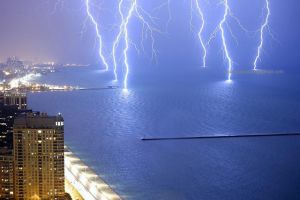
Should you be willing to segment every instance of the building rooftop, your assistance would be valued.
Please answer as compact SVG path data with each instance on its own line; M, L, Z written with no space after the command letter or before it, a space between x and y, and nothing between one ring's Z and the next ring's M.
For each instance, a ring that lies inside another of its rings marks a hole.
M62 116L59 114L56 116L50 116L45 113L40 113L36 112L38 113L27 113L19 116L15 119L14 124L14 129L25 129L23 128L32 129L54 129L58 127L62 127L64 125L63 121L64 121Z

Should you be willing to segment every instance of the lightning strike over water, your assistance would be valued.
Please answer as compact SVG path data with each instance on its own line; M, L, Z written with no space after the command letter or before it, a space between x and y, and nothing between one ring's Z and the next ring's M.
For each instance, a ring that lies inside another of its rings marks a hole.
M221 32L222 44L225 56L228 62L228 81L231 81L232 72L233 62L229 53L228 48L227 41L226 41L224 25L227 23L227 18L229 14L230 10L230 8L228 4L228 0L224 0L223 3L225 8L225 12L224 13L223 18L220 23L219 26L219 28Z
M207 51L206 46L203 40L203 36L202 36L204 29L205 25L205 21L203 12L200 6L199 0L195 0L196 9L198 14L201 19L201 25L200 29L198 33L198 37L203 51L202 62L204 68L206 67L206 63Z
M136 8L137 4L137 0L133 0L131 3L130 9L124 23L123 30L124 31L125 47L123 52L124 56L124 62L125 68L124 83L123 88L126 92L128 88L128 81L129 69L128 56L129 42L128 29L128 25L129 21L131 18L133 14L133 12Z
M109 66L107 60L104 55L103 50L103 44L102 35L101 35L98 22L97 22L91 12L90 5L90 0L85 0L86 10L88 16L90 20L94 26L95 27L96 35L99 41L99 49L98 51L100 59L104 65L105 66L105 70L107 71L109 70Z
M138 0L118 0L118 9L117 9L120 19L118 26L118 31L113 43L111 57L112 55L114 77L115 77L114 81L118 81L118 71L122 66L124 70L123 77L123 89L127 91L128 85L128 75L129 77L131 67L128 52L129 54L130 46L132 44L139 53L139 45L136 45L130 37L129 29L129 25L135 16L142 25L141 43L140 47L144 50L143 42L148 39L151 40L152 59L156 58L157 54L155 46L154 32L162 32L154 27L154 18L145 10L139 4ZM197 37L201 46L202 52L202 67L207 68L207 48L212 39L216 37L217 33L220 33L222 47L224 54L224 58L227 62L228 67L228 76L227 80L231 81L232 77L233 63L229 50L229 45L227 39L226 32L228 31L237 42L237 40L229 26L229 17L233 18L240 28L248 34L251 33L242 24L237 17L234 16L231 10L227 0L221 0L221 2L224 7L224 14L222 14L222 18L206 44L203 38L206 24L206 20L200 0L191 0L191 20L190 24L192 28L193 16L195 12L199 21L199 27L197 33ZM103 51L103 45L102 36L99 29L100 26L91 12L90 0L85 0L86 10L88 17L95 27L96 34L99 41L99 56L107 71L109 69L109 65ZM258 61L259 62L264 42L264 35L265 31L268 27L270 13L269 0L265 0L267 13L266 18L260 29L260 43L257 50L257 54L254 63L254 70L256 70ZM167 30L169 24L172 19L170 4L171 0L165 0L167 1L153 10L156 11L163 7L167 7L169 18L167 22ZM122 58L120 65L118 59L118 58Z
M121 19L121 25L120 25L118 34L114 42L113 41L112 56L114 68L115 81L118 81L117 69L116 52L118 46L122 36L124 32L124 24L125 26L124 19L124 15L122 10L122 6L124 1L123 0L119 0L118 11L120 15Z
M113 44L112 54L114 66L114 71L116 78L117 76L117 70L118 66L116 57L117 57L116 52L120 42L122 38L123 39L125 44L124 44L122 52L124 57L123 64L125 68L124 78L123 83L123 89L126 91L128 88L128 78L130 71L130 67L128 55L129 48L132 43L131 39L130 41L129 33L128 29L129 23L134 16L136 16L142 23L143 29L142 38L142 42L144 41L144 37L145 29L150 32L151 45L152 53L152 58L156 57L156 52L154 46L155 46L155 42L154 38L153 33L158 30L152 27L150 23L146 20L143 14L147 16L151 21L152 23L152 18L149 13L148 13L138 5L138 1L136 0L131 0L129 8L127 14L125 15L123 10L126 6L124 4L124 0L119 0L118 10L121 20L118 33Z
M254 68L252 69L256 70L257 68L258 61L260 60L262 48L263 48L264 41L264 37L265 29L267 29L269 24L269 18L271 14L269 4L269 0L266 0L266 8L265 6L266 13L266 17L264 22L261 27L260 32L260 43L257 49L257 53L253 66L254 64Z

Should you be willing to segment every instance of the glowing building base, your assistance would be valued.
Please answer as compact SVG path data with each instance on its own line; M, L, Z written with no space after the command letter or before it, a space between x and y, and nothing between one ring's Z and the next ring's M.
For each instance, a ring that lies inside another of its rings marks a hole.
M86 165L77 157L65 146L65 177L68 182L74 187L85 200L119 200L121 199L101 178Z
M70 194L71 198L74 200L84 200L82 196L79 193L75 187L74 189L74 187L66 178L65 181L65 192L69 194Z

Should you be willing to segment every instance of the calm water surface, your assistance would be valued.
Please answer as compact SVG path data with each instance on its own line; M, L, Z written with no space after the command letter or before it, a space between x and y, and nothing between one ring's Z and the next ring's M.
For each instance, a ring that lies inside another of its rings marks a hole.
M300 131L300 79L292 74L251 76L238 76L233 83L228 84L219 77L210 74L208 79L205 73L191 72L191 74L178 72L168 81L168 77L146 75L131 81L129 93L125 93L121 90L85 91L42 93L33 93L29 95L29 104L31 108L53 114L61 112L65 119L65 132L66 144L116 190L125 199L144 200L238 200L243 199L260 200L300 200L300 137L241 138L229 139L173 141L158 141L146 142L139 139L144 136L155 137L189 136L223 134L288 132ZM44 77L39 81L55 84L68 84L86 87L94 87L108 84L109 77L100 71L83 68L64 70Z

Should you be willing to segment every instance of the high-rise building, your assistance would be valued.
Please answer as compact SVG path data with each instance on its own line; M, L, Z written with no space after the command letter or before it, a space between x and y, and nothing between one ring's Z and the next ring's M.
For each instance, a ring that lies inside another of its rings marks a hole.
M14 165L14 197L16 200L39 199L53 199L60 200L64 199L65 192L64 187L64 121L62 115L54 116L49 116L43 113L39 114L35 113L31 113L15 118L13 133Z
M27 102L26 93L18 92L19 91L15 91L13 92L5 92L3 97L3 101L4 105L17 105L18 107L18 109L23 109L23 110L27 108Z
M11 105L4 105L4 93L0 92L0 199L13 199L13 152L13 125L15 117L22 113L28 113L33 112L30 110L24 110L19 109L19 105L14 105L11 101ZM27 98L22 95L22 98Z
M31 110L24 109L26 108L26 93L19 93L15 91L10 92L6 91L7 92L0 92L0 150L7 149L8 149L12 150L13 146L13 125L15 117L23 113L29 113L33 111Z
M13 199L13 156L10 150L1 150L0 157L0 199L10 200Z

